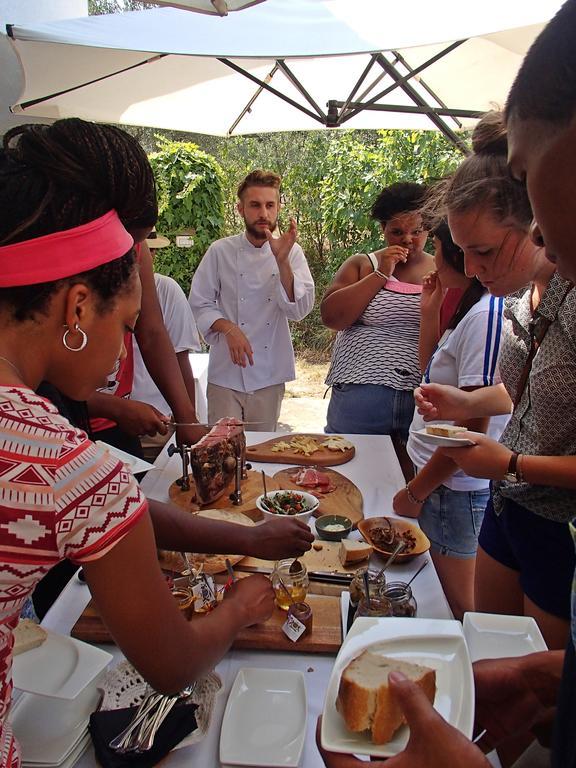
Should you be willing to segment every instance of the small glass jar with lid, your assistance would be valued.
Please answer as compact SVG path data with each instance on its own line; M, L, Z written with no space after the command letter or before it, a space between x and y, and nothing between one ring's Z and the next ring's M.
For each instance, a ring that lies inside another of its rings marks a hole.
M383 591L386 585L385 574L378 571L368 569L368 567L362 567L355 572L349 586L350 602L353 606L358 605L360 600L365 594L364 574L368 572L369 591L371 597L380 595Z
M384 589L383 594L391 603L392 611L392 615L396 617L415 617L417 610L417 603L410 586L403 582L389 582Z
M302 634L301 637L308 635L312 632L313 622L313 614L312 609L308 603L302 602L291 603L288 609L288 617L292 616L304 625L305 629Z

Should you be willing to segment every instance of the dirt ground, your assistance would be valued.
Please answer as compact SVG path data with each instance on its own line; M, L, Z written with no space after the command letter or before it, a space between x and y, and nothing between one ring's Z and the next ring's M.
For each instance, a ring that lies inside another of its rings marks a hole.
M326 421L326 411L328 406L329 394L323 399L326 388L324 382L329 366L329 360L324 359L306 358L299 355L296 359L296 377L295 381L287 383L285 396L282 405L279 426L279 430L295 432L323 432Z

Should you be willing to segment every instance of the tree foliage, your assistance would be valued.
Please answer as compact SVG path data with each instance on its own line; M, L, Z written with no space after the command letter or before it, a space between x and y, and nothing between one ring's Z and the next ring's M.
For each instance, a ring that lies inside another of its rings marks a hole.
M190 142L174 142L158 136L158 150L149 156L156 177L159 207L158 231L171 239L173 244L156 252L155 266L158 271L171 276L178 281L187 294L193 272L210 243L222 236L224 228L223 203L223 176L221 168L215 159ZM195 243L192 248L180 248L175 245L177 235L190 230Z

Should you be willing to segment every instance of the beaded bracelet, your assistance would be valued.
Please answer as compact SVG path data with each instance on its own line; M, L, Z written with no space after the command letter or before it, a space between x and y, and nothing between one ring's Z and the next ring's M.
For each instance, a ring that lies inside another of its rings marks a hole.
M381 271L378 269L374 269L374 271L373 273L382 279L387 280L389 279L389 276L385 274Z
M228 330L224 332L224 336L226 336L228 335L236 329L236 326L234 325L232 325Z
M406 484L405 488L407 492L408 498L411 503L421 505L425 503L426 499L420 499L414 496L409 486L409 484Z

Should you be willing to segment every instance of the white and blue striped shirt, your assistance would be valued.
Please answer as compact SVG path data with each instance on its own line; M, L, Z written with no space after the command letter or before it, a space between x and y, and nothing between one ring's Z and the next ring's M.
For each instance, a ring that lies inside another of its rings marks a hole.
M456 327L445 332L431 358L424 376L424 381L451 385L459 388L489 386L501 382L498 367L504 300L485 294L468 312ZM436 448L413 433L425 427L423 419L416 411L411 427L407 451L418 468L424 467ZM489 480L469 477L459 469L443 484L453 490L460 491L480 490L489 486ZM487 435L498 440L510 416L498 416L490 419Z

